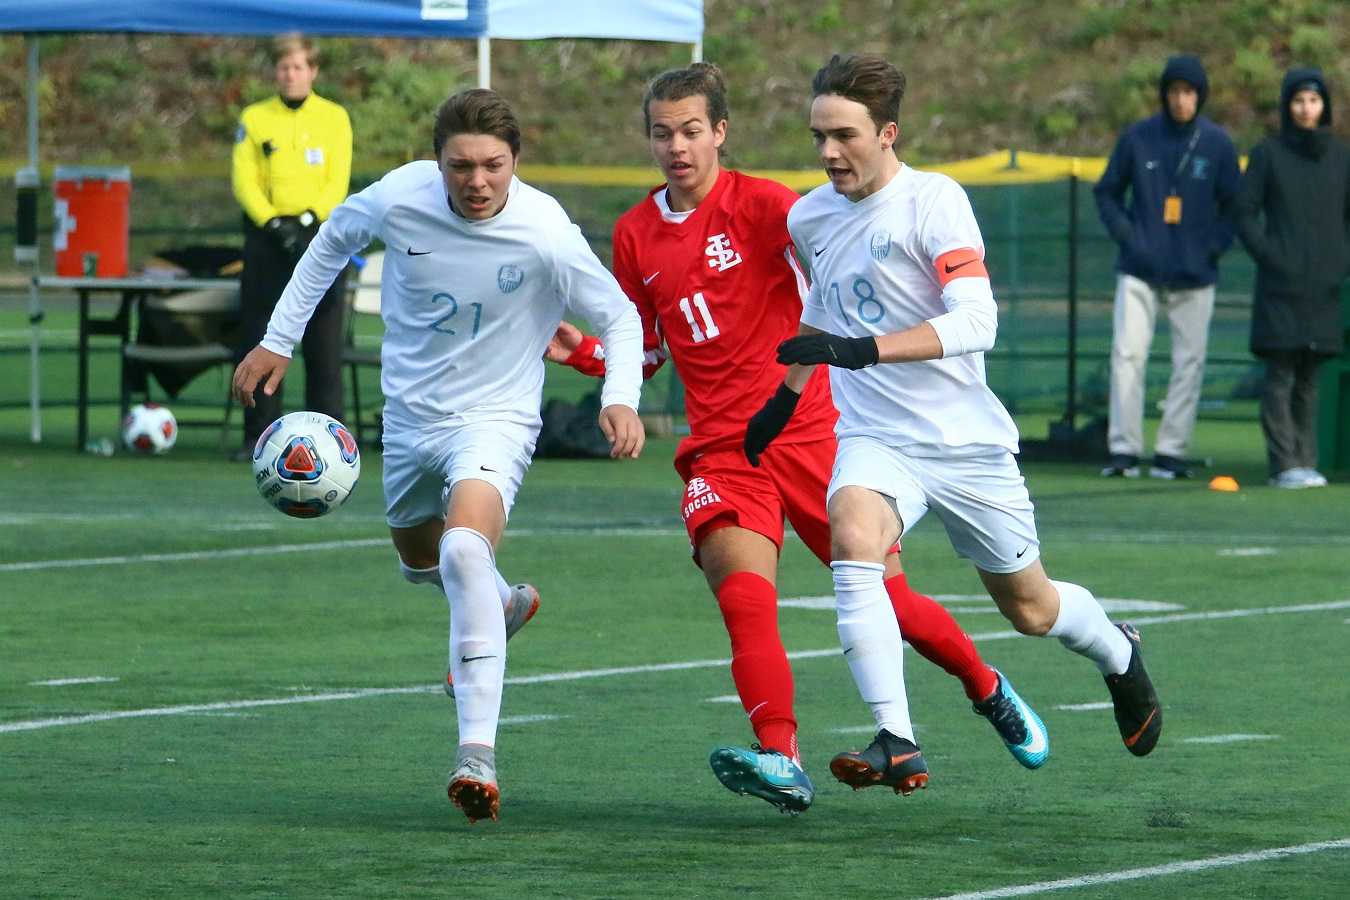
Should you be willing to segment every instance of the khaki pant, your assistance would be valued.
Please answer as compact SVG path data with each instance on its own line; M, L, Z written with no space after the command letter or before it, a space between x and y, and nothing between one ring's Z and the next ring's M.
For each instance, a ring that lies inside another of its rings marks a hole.
M1108 445L1111 453L1143 457L1142 423L1147 361L1159 303L1164 301L1171 330L1172 370L1164 405L1164 413L1156 436L1155 453L1184 459L1194 426L1203 379L1209 326L1216 292L1213 285L1193 289L1171 290L1155 287L1131 275L1119 274L1114 304Z

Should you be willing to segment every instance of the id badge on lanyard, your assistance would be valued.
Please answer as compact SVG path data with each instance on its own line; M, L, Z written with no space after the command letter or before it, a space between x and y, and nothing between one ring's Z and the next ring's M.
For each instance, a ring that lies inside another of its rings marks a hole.
M1166 225L1179 225L1182 220L1182 199L1179 194L1176 186L1198 142L1199 136L1199 128L1197 124L1185 152L1178 164L1172 179L1173 187L1164 201L1163 210L1163 220Z
M1182 217L1182 199L1179 195L1172 193L1167 196L1164 201L1163 212L1163 220L1165 224L1172 225L1180 224Z

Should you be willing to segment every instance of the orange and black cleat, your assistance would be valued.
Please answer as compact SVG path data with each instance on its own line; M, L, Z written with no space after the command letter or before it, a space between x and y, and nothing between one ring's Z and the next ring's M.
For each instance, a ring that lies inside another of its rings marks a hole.
M1117 625L1132 646L1128 669L1123 673L1104 676L1113 703L1115 718L1124 744L1131 753L1141 757L1150 753L1158 742L1162 728L1162 710L1156 691L1142 661L1139 633L1132 625Z
M451 775L447 790L449 799L465 814L471 824L481 819L497 820L500 807L500 794L496 780L494 752L493 748L475 744L464 744L458 748L456 769Z
M865 751L849 751L838 754L831 760L830 769L836 779L856 790L866 787L881 785L892 787L896 793L908 796L919 789L927 789L928 769L918 746L911 741L894 735L883 729L877 735Z

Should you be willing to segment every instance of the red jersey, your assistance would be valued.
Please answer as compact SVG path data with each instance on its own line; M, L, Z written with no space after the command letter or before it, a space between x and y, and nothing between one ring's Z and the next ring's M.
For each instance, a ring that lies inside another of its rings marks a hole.
M807 282L795 258L785 219L799 195L779 183L724 169L708 196L682 222L668 221L656 199L664 184L619 218L613 230L613 270L619 284L641 313L648 363L643 374L653 374L667 351L674 360L685 389L685 407L691 432L677 451L676 465L695 452L741 445L749 419L782 384L787 367L776 362L776 346L797 334ZM775 444L818 440L832 436L837 414L829 393L827 367L820 367L807 384L794 415Z

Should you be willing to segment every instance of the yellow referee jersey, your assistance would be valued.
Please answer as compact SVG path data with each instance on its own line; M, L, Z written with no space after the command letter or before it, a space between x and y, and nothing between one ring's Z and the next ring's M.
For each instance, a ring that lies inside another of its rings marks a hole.
M334 207L347 198L352 158L352 133L348 115L340 105L311 93L298 109L291 110L278 95L245 108L240 118L232 160L232 191L249 219L260 227L275 216L296 215L311 208L325 221Z

